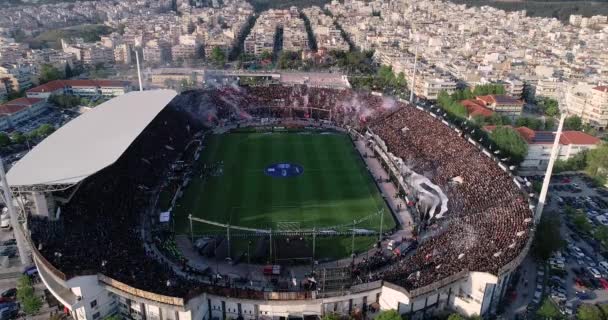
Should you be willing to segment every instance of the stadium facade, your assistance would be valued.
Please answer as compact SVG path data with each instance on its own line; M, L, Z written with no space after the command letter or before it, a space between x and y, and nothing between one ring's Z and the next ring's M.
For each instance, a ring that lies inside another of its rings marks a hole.
M60 247L50 234L55 229L82 227L79 219L72 225L65 223L60 226L52 223L65 215L80 214L82 209L64 212L60 209L73 202L80 203L87 199L80 194L105 186L112 187L118 171L112 167L123 166L128 170L152 170L131 167L146 152L165 152L170 156L179 143L178 137L172 136L163 141L165 134L153 135L149 138L159 143L161 151L147 149L149 144L142 136L154 126L158 128L172 125L161 115L178 93L170 90L131 92L113 99L82 115L58 130L37 146L10 170L7 177L13 191L19 197L22 208L29 216L26 233L31 247L33 260L45 285L75 319L99 319L117 313L132 319L263 319L316 318L331 313L350 315L358 310L393 309L412 318L420 318L442 311L455 311L463 314L488 316L495 313L506 291L511 275L526 255L532 236L528 235L509 261L490 271L480 272L467 267L424 285L408 288L394 283L393 278L359 283L335 292L313 290L283 291L268 289L255 292L233 286L215 286L215 279L212 284L201 285L180 270L171 270L172 276L147 277L143 274L150 262L144 259L125 266L113 264L112 257L125 257L122 252L114 252L113 244L106 245L104 236L83 237L82 242L89 243L94 249L87 252L92 262L67 260L70 243ZM138 181L133 189L147 195L149 187ZM175 126L189 129L192 124L185 122L175 122ZM91 186L93 180L105 175L110 176L106 180L96 181L97 186ZM144 163L154 165L156 159L146 158ZM43 228L36 227L39 219L46 221ZM131 197L116 189L117 197ZM176 285L175 275L181 276L180 286ZM157 254L146 249L144 257ZM85 265L79 269L73 265L81 262ZM134 160L125 153L136 153ZM82 244L72 244L81 248Z

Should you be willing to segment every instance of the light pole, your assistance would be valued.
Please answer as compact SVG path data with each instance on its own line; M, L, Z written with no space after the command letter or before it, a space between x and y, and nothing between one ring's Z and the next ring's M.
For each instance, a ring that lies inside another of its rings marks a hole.
M410 103L414 104L413 103L414 98L415 82L416 70L418 55L418 47L419 47L417 42L416 40L415 55L414 64L413 68L412 81L410 93Z
M2 180L3 198L4 201L9 213L11 225L13 227L13 231L17 245L19 253L20 258L22 265L27 265L31 264L31 260L27 251L26 247L26 243L22 228L19 222L16 210L15 210L11 191L9 185L7 181L2 157L0 160L0 179Z

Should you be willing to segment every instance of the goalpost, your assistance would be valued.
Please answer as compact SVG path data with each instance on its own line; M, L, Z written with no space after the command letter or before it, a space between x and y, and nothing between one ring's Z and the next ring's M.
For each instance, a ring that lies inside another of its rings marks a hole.
M385 210L381 209L374 213L351 222L339 225L320 227L306 228L302 228L302 222L298 221L278 221L275 228L260 229L222 223L205 219L194 217L190 214L188 217L190 229L190 239L193 244L195 240L194 229L193 225L195 222L218 227L224 231L228 246L228 252L230 252L232 237L238 236L247 238L260 237L268 238L269 242L268 250L271 262L273 259L273 237L277 238L284 237L297 237L308 238L308 241L312 240L312 254L311 258L313 262L316 258L317 248L317 236L333 238L351 236L351 254L355 254L355 236L365 236L378 235L378 241L381 241L384 228L384 218ZM379 229L373 230L363 228L357 229L358 226L374 218L379 217Z

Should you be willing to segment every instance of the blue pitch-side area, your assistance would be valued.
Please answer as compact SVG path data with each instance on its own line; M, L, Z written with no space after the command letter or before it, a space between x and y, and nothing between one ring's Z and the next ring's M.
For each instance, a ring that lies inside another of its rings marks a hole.
M264 171L266 175L277 178L284 178L295 177L300 175L305 171L301 165L290 163L278 163L267 166Z

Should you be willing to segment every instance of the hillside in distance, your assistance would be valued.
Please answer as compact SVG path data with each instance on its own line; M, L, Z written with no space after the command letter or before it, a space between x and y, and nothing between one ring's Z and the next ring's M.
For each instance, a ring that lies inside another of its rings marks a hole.
M585 0L449 0L454 3L463 4L476 7L485 6L489 6L508 11L513 11L526 10L528 16L537 17L552 17L560 20L566 22L571 14L576 14L585 16L602 15L608 15L608 0L589 1Z

